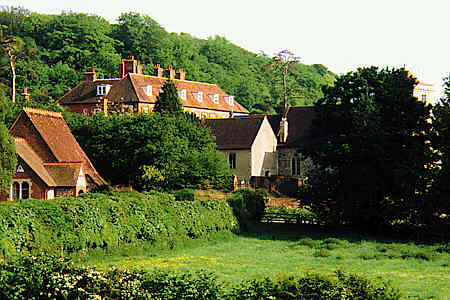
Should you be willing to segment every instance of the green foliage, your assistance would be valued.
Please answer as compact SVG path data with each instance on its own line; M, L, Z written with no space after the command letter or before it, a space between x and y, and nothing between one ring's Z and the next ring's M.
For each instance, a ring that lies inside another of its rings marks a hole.
M228 189L232 183L232 177L228 166L222 154L217 151L211 135L208 129L200 126L200 122L182 114L173 115L156 113L151 115L142 114L131 116L122 116L116 115L108 117L99 114L91 118L80 116L68 116L66 120L74 135L102 176L113 184L131 184L139 189L174 189L212 186L221 189Z
M259 222L264 214L265 206L268 201L268 195L266 190L262 189L253 190L249 189L239 189L227 198L227 203L228 202L242 229L247 229L251 223Z
M6 114L10 105L9 101L3 94L0 90L0 198L5 194L9 193L9 189L11 182L13 176L14 176L17 163L17 158L16 156L14 139L9 135L8 130L4 123L7 116Z
M177 88L174 82L170 79L163 85L161 93L157 97L157 101L154 108L154 112L160 112L158 113L167 112L173 114L179 114L183 112L183 107L180 98L179 99Z
M66 260L51 256L24 256L4 264L0 265L0 297L8 299L157 299L305 299L362 299L367 300L374 299L400 299L400 293L388 283L378 280L370 280L362 276L337 272L335 276L326 276L315 274L309 274L303 277L293 276L283 276L273 279L254 280L241 282L228 291L217 279L214 274L203 271L183 273L162 272L122 271L115 269L105 272L100 272L90 268L76 267Z
M194 201L195 199L195 194L193 190L189 189L182 189L180 190L174 191L174 196L177 201Z
M319 137L317 143L301 148L302 153L312 157L314 161L322 170L310 177L310 185L305 187L302 192L309 202L314 212L322 213L328 223L343 223L369 227L385 225L397 218L413 223L421 223L426 202L424 197L431 182L432 166L436 158L429 144L432 137L431 124L426 120L430 118L431 106L427 106L412 95L416 80L404 69L386 69L380 70L376 67L360 69L341 76L336 80L335 85L324 89L324 96L316 105L316 118L313 122L312 134Z
M28 199L24 201L11 202L0 205L0 245L4 255L40 251L55 253L59 251L70 252L86 249L102 248L106 249L128 244L150 243L160 245L165 248L171 248L187 239L206 237L209 233L235 230L236 222L231 210L225 202L216 200L176 201L172 195L161 193L145 195L134 192L124 192L107 195L103 194L85 194L81 197L75 198L60 198L49 201Z
M65 13L57 15L47 15L34 13L21 8L5 8L0 11L0 25L4 26L4 34L23 41L20 52L15 61L17 75L17 91L22 91L26 86L32 94L44 94L56 100L80 82L87 67L94 67L101 78L117 77L117 65L122 57L133 56L140 61L145 74L152 74L156 63L167 69L169 65L184 68L188 80L216 83L229 94L235 95L237 100L252 112L273 112L274 108L282 105L282 85L276 72L266 67L272 59L264 54L254 54L233 44L222 37L217 36L206 39L195 38L185 33L177 34L168 32L151 17L133 12L125 13L119 16L116 24L111 24L102 18L91 14ZM334 74L321 65L306 65L297 63L287 78L289 85L295 87L289 100L290 105L310 105L322 96L321 85L332 85ZM2 78L11 78L11 70L1 71ZM0 56L0 63L7 64L7 56ZM10 87L10 81L1 82Z

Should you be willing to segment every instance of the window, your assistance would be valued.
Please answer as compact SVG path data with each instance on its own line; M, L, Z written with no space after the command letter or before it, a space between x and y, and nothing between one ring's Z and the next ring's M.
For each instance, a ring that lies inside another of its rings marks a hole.
M192 93L197 100L197 101L202 102L203 100L203 92L200 91L196 93L194 92Z
M94 114L102 112L101 111L101 109L99 108L94 108L93 113L94 111Z
M230 105L233 106L234 104L234 96L224 96L225 101Z
M186 100L186 91L184 88L183 90L179 90L178 92L179 96L182 100Z
M219 94L210 94L208 95L213 102L217 104L219 103Z
M22 199L26 199L30 198L30 183L26 181L14 181L12 187L12 198L13 200Z
M109 92L111 85L100 85L98 86L97 87L97 96L100 96L105 95Z
M216 118L216 115L214 114L210 114L210 118L212 119Z
M141 88L147 96L152 96L152 86L150 85L146 85L148 86L141 86Z
M228 157L230 169L236 169L236 153L229 153L229 156Z
M83 108L83 114L87 114L89 110L85 108L84 110Z
M21 167L23 166L19 164L17 167L16 172L19 173L23 173L24 171L23 167Z
M291 162L291 168L292 176L300 176L301 166L301 162L299 157L297 156L293 156Z
M149 107L146 106L142 108L142 112L146 113L147 115L149 112Z

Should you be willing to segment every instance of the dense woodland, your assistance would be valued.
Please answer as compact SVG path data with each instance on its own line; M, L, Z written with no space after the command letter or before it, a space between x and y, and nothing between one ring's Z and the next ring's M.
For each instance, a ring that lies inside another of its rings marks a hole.
M59 15L47 15L31 12L25 9L7 7L0 11L0 37L3 49L10 46L15 68L17 97L20 101L22 89L27 87L34 98L41 102L57 99L80 82L87 67L95 67L99 74L99 78L117 78L117 71L121 58L132 55L141 63L145 74L152 74L156 63L166 69L170 64L175 68L183 68L186 72L186 80L216 83L228 93L235 96L238 101L251 111L270 112L282 104L282 76L278 70L269 66L273 58L263 53L255 54L229 42L223 37L216 36L205 39L196 38L186 33L169 33L151 17L130 12L121 15L113 25L99 16L74 13L63 13ZM322 96L321 85L331 85L335 76L321 64L307 65L298 62L291 68L288 78L289 105L310 105ZM11 56L7 55L7 51L2 51L0 64L1 86L8 95L12 93L12 79Z

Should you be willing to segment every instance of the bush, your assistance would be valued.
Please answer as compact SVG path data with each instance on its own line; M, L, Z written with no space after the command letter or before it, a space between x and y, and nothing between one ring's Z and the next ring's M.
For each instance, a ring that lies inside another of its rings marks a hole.
M264 214L265 206L268 201L268 195L265 189L260 189L254 190L248 189L240 189L236 191L230 196L226 199L232 209L234 214L239 222L241 229L246 229L251 223L255 223L260 221Z
M183 189L181 190L177 190L173 192L174 195L176 200L179 201L194 201L195 199L195 194L193 190L187 189Z
M214 274L203 271L183 273L179 273L160 271L151 272L139 271L124 271L115 269L105 272L99 272L91 268L84 268L75 266L68 261L57 257L41 255L43 256L24 256L11 261L7 264L0 264L0 299L118 299L241 299L323 299L327 300L348 299L400 299L399 290L392 288L389 284L377 279L370 280L365 277L337 272L336 276L327 276L315 274L308 274L302 277L291 275L284 276L272 279L253 280L240 282L232 287L218 281Z
M52 200L38 200L30 199L0 204L0 250L7 258L15 253L41 251L52 253L63 251L71 252L89 248L115 248L121 245L132 243L136 245L144 243L157 244L166 248L172 248L177 244L182 243L186 240L205 237L214 232L237 230L237 222L226 202L217 200L181 201L176 201L173 195L159 192L144 194L131 191L109 194L84 194L77 198L59 198Z

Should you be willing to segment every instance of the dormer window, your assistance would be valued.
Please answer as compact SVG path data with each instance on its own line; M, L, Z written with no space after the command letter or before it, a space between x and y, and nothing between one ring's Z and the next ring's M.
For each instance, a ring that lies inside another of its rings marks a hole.
M224 96L225 101L231 106L235 105L234 104L234 96Z
M217 104L219 103L219 94L210 94L208 95L213 102Z
M145 86L141 86L141 88L147 96L152 96L152 87L151 85L147 85Z
M197 101L202 102L203 100L203 92L200 91L198 92L195 93L195 92L192 93L197 100Z
M101 96L105 95L109 92L111 85L107 85L103 84L105 85L98 85L97 88L97 96Z
M184 88L183 90L179 90L178 93L179 97L183 100L186 100L186 91Z

